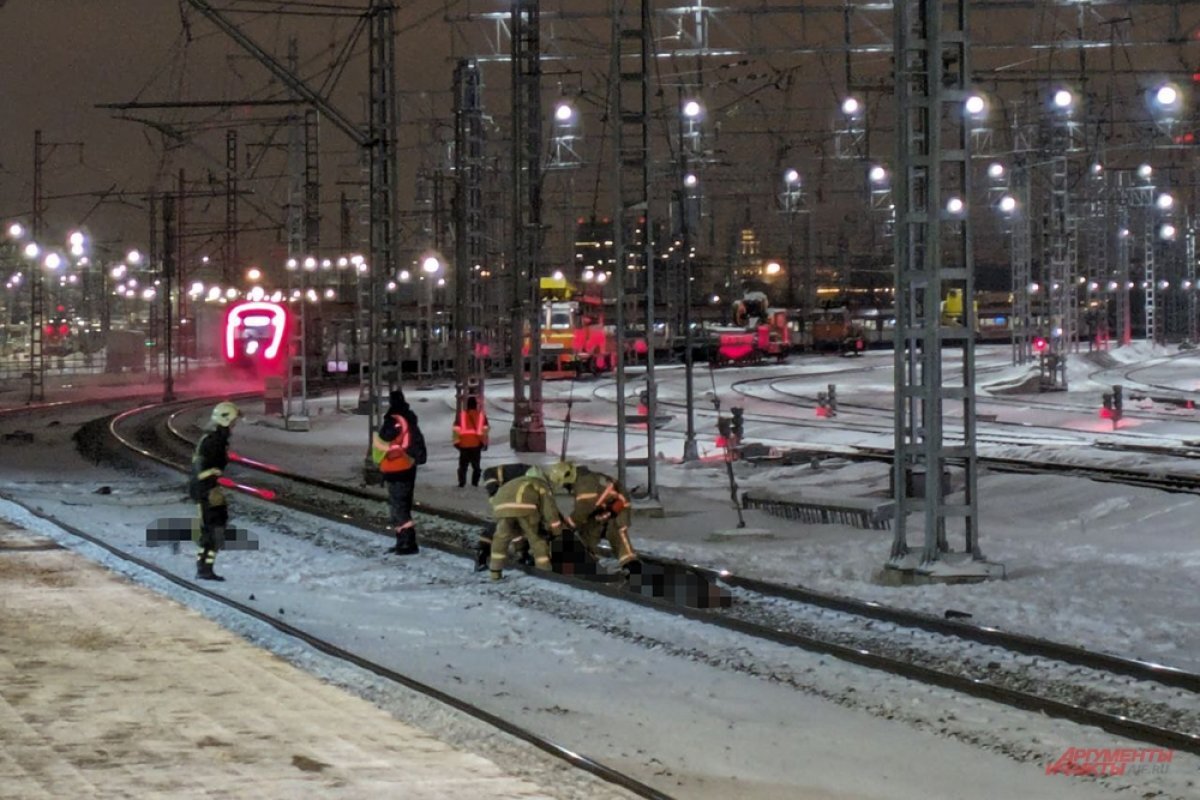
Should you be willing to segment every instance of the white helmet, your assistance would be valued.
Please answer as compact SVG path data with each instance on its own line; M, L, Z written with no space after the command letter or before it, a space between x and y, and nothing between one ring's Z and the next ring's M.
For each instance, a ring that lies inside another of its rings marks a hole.
M241 415L240 411L234 403L228 401L224 401L216 405L212 412L211 419L212 423L220 427L230 427Z

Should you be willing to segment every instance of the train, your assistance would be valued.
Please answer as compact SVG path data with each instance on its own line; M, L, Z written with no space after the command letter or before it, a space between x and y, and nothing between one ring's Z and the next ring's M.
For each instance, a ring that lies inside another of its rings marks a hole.
M223 329L223 354L227 363L236 367L266 374L283 372L289 351L288 335L290 313L283 304L266 301L250 301L229 306L225 315Z

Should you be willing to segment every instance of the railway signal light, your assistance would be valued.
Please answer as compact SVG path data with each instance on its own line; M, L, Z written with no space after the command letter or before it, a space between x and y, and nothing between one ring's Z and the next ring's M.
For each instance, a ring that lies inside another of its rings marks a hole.
M1113 417L1113 394L1110 392L1104 392L1102 398L1103 406L1100 413L1101 418L1110 419Z
M731 431L734 438L737 442L742 442L744 435L744 408L735 406L730 409L732 415L731 426Z
M1032 344L1034 351L1039 354L1044 353L1047 349L1048 343L1045 337L1037 336L1033 340Z
M1111 415L1114 431L1117 427L1117 425L1123 414L1123 390L1121 385L1112 385L1112 408Z

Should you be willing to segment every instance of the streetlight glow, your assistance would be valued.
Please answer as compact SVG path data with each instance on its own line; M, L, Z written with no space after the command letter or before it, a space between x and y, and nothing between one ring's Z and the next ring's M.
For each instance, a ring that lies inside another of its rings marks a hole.
M986 103L981 95L976 94L968 97L965 103L965 108L968 113L974 116L981 116L986 110Z
M438 272L441 266L441 264L438 258L434 256L426 256L422 262L422 271L428 274L433 274Z
M694 100L689 100L684 103L682 110L683 116L693 119L699 117L702 112L702 107L698 101Z
M950 197L946 204L946 209L950 214L957 215L961 214L964 210L965 206L964 201L958 197Z
M999 162L993 162L988 166L987 173L990 178L994 180L1000 180L1004 178L1006 170L1003 164Z
M877 165L870 168L868 175L871 182L877 184L881 184L887 180L887 172L884 167Z
M1056 91L1053 96L1053 103L1055 107L1061 110L1069 110L1072 106L1075 100L1073 93L1069 90L1064 88Z
M1000 199L999 204L1000 210L1006 213L1011 213L1016 210L1017 204L1016 199L1010 195L1005 195Z
M45 256L44 265L47 269L56 270L62 266L62 259L56 252L50 252Z
M1177 88L1173 85L1168 83L1163 85L1156 90L1154 97L1155 104L1162 110L1172 110L1177 108L1180 103L1180 94Z
M844 114L848 116L855 116L861 111L861 103L854 97L846 97L841 104L841 109Z
M556 121L562 124L566 124L572 121L575 115L575 111L571 104L565 101L560 101L557 105L554 113Z
M262 276L261 270L255 267L251 267L246 274L247 279L252 282L256 282L260 280Z

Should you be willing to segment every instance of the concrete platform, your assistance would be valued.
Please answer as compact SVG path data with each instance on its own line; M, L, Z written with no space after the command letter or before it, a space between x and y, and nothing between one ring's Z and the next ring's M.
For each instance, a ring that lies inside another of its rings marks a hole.
M557 796L553 791L510 775L490 760L454 748L246 642L193 611L131 583L44 538L0 521L0 798L235 797L276 798L525 798Z

